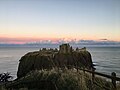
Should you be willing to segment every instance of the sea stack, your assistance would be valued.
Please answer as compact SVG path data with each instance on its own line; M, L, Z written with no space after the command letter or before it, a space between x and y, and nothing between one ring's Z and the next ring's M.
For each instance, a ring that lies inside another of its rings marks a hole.
M85 47L81 49L78 48L74 49L68 44L63 44L59 46L59 49L50 49L52 48L48 49L44 48L38 51L34 52L30 52L24 55L19 61L20 61L19 64L17 75L18 78L20 78L24 76L28 73L33 70L42 70L44 69L49 70L53 68L57 68L62 69L66 68L70 69L78 67L81 68L92 69L93 67L92 59L91 54L87 51Z

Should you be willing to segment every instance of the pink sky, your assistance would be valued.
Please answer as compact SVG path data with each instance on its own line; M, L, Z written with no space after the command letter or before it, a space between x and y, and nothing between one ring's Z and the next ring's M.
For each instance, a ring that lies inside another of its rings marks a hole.
M52 41L52 43L56 43L60 40L69 41L74 40L78 40L76 41L81 40L89 40L102 41L100 40L104 41L102 40L107 41L108 39L103 38L105 39L77 39L73 38L75 39L71 38L36 38L28 37L16 38L10 37L12 38L6 37L0 37L0 42L3 43L12 44L10 43L15 44L23 44L31 42L38 42L48 40ZM115 41L119 42L119 39L118 41L116 40L109 40L111 41Z
M24 43L37 41L44 40L51 40L54 42L57 40L62 39L66 39L70 40L74 39L81 40L96 40L105 39L113 41L120 41L120 0L68 0L70 1L64 0L35 0L0 0L0 43L16 43L20 44Z
M2 43L6 43L10 44L8 43L19 44L23 44L31 42L38 42L42 40L44 41L45 40L51 40L53 43L59 40L58 38L33 38L31 37L27 38L29 37L25 38L27 37L19 38L14 38L4 37L0 37L0 42Z

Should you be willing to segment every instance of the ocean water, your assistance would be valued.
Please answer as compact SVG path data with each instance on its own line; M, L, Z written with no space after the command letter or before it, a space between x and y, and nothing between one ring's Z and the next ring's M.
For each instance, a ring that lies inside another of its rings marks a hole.
M86 46L88 51L91 53L93 62L96 66L95 65L96 71L110 75L112 71L113 72L116 72L117 76L120 77L120 47L116 46L118 47L113 46L107 47L109 46ZM45 47L50 48L58 48L57 46L51 45L52 46L48 45L50 46L46 46L32 47L0 47L0 73L6 72L10 72L13 77L16 78L17 71L20 58L24 55L29 52L36 51L37 51L41 48ZM80 47L80 48L84 46L75 45L72 47L76 48L74 47Z
M101 72L107 74L109 74L110 76L111 72L116 72L117 76L119 76L120 78L120 47L93 47L92 49L92 47L88 49L92 55L93 62L94 62L96 66L95 65L96 71Z

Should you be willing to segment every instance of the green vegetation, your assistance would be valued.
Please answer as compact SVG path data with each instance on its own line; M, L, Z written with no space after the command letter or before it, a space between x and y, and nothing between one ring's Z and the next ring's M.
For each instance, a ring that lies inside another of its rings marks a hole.
M10 73L6 72L8 73L1 73L0 76L0 83L8 82L8 81L14 77L10 76Z
M86 73L85 73L82 71L70 70L66 69L62 70L53 69L51 70L43 70L37 71L39 70L32 71L26 75L26 76L19 79L15 81L12 81L14 82L10 85L14 88L17 88L14 90L19 90L19 88L29 88L26 90L56 90L52 88L56 88L58 90L114 90L112 89L113 87L112 83L106 80L99 77L96 77L95 80L96 83L100 85L93 84L92 79L90 74ZM40 84L41 80L42 81L48 81L42 84L41 82ZM118 88L117 90L119 90Z

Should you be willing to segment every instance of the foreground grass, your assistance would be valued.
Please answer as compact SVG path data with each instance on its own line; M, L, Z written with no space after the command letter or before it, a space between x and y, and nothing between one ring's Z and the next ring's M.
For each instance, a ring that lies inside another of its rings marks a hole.
M66 70L58 70L54 69L50 70L43 70L37 71L39 70L33 71L32 71L29 73L24 77L18 80L12 82L12 87L16 89L12 89L15 90L19 90L21 88L25 88L20 90L56 90L54 89L61 90L113 90L113 86L111 82L107 81L106 80L99 77L96 77L94 82L98 84L99 85L97 85L92 82L91 75L87 73L83 73L82 71L78 71L65 69ZM43 83L45 84L39 83L42 81L47 81L47 83L45 82ZM116 89L119 90L120 90L120 89Z

